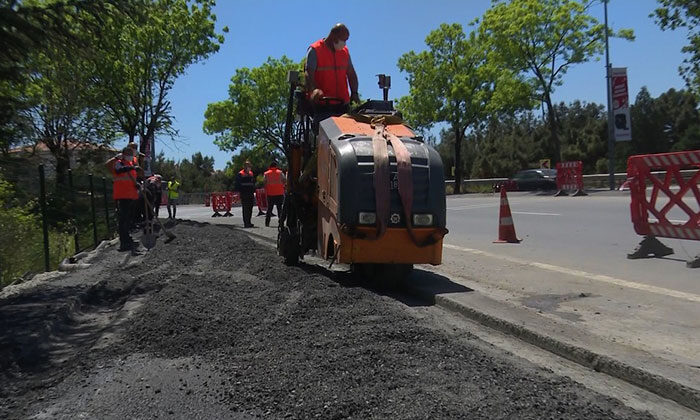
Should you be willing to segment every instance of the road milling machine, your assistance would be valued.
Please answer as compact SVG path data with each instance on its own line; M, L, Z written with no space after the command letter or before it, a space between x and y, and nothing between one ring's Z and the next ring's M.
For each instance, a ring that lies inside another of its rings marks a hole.
M353 269L371 278L401 278L406 276L415 264L440 264L442 259L442 240L447 231L444 171L440 155L407 125L388 99L390 76L379 75L379 84L384 93L384 100L369 100L345 114L346 107L339 98L324 97L319 104L310 102L302 88L298 72L290 72L288 78L290 85L284 143L288 164L287 188L279 227L277 247L286 264L295 265L310 251L332 263L350 264Z

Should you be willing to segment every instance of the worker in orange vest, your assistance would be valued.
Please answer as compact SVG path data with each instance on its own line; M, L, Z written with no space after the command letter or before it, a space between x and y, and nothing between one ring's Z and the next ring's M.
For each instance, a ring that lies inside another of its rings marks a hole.
M126 147L116 159L113 171L113 197L117 204L118 216L118 229L120 241L119 252L130 251L135 254L137 245L130 236L130 228L139 194L136 182L137 171L141 168L134 164L134 152L132 148Z
M346 43L349 37L349 30L344 24L338 23L330 31L327 37L314 42L307 50L305 69L306 90L311 100L328 108L330 113L338 115L347 112L350 101L359 102L358 87L358 78L352 63ZM326 103L322 102L323 97L339 98L340 102L330 102ZM350 88L348 92L348 83Z
M267 198L267 210L265 222L265 226L269 226L272 214L273 206L277 206L277 214L281 216L281 210L284 199L286 177L278 167L276 162L272 161L268 169L264 174L264 186Z

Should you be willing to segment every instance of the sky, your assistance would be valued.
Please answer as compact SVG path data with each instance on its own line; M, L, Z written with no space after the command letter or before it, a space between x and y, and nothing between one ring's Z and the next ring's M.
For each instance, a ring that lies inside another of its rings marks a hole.
M207 104L226 99L231 77L237 68L259 66L269 57L287 56L296 61L301 60L310 44L326 35L333 24L340 21L347 25L351 33L347 44L359 79L359 93L364 98L381 98L375 75L382 73L392 76L391 99L409 94L406 76L397 69L398 57L409 51L425 50L425 37L442 23L461 23L467 33L473 29L468 24L485 13L491 0L349 0L343 1L219 0L215 10L218 30L227 25L229 30L219 51L204 61L193 65L176 82L170 96L176 128L181 136L176 144L166 138L156 138L156 150L177 161L198 152L215 157L215 169L223 169L232 156L231 152L220 151L213 143L214 136L204 134L202 127ZM636 40L632 42L612 38L610 44L612 67L627 67L631 103L643 85L655 97L671 88L684 88L684 83L677 71L683 57L680 49L687 43L685 31L661 31L649 15L657 5L657 0L611 0L608 7L609 23L613 29L630 28L635 31ZM555 102L570 102L576 100L606 104L604 56L600 60L572 66L565 76L564 84L553 93ZM603 23L603 5L599 4L590 11Z

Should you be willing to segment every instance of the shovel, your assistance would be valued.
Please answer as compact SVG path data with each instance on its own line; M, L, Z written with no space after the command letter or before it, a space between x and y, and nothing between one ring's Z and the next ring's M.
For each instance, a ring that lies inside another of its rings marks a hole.
M141 240L142 244L148 249L154 248L157 237L153 232L153 220L146 221L146 226L144 229L144 234ZM164 243L168 243L177 238L176 235L166 229L160 220L154 214L153 218L159 225L167 237ZM148 208L153 208L141 186L130 173L128 175L138 188L142 189L142 195L144 199L144 204L146 208L146 214L149 214Z
M153 221L151 217L151 211L150 204L146 196L145 191L142 192L144 199L144 203L146 220L143 231L143 234L141 238L141 242L146 249L152 249L156 244L157 237L153 230ZM155 217L155 215L152 216Z

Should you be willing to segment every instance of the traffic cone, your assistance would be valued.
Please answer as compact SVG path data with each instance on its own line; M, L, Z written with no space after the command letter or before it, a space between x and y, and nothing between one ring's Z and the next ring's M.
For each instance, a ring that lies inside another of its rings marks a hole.
M494 241L494 243L518 243L521 241L516 236L514 225L508 201L505 188L501 188L501 202L499 216L499 225L498 240Z

